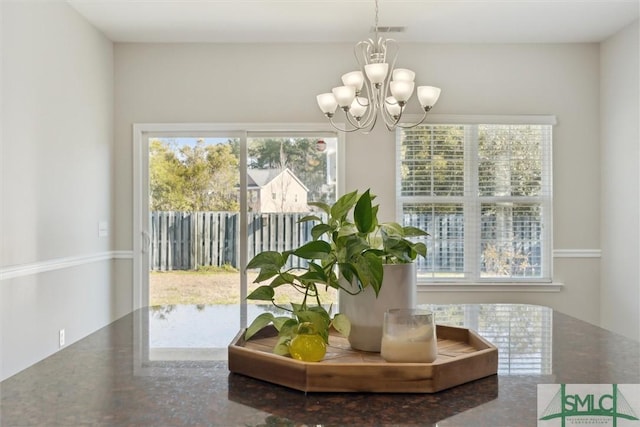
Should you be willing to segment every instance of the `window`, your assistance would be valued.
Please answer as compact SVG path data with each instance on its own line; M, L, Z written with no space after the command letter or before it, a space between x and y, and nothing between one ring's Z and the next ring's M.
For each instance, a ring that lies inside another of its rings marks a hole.
M551 281L551 228L552 224L551 147L553 118L537 116L493 119L466 117L447 121L441 124L427 124L408 129L399 130L397 134L397 174L398 214L403 224L416 226L427 230L430 236L425 239L428 249L428 257L418 263L419 279L425 281L493 282L502 281Z

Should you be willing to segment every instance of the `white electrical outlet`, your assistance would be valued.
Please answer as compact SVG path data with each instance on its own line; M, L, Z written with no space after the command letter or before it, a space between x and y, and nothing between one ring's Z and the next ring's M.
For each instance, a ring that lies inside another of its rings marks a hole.
M62 329L60 330L59 331L59 346L62 347L65 345L65 331L66 330Z

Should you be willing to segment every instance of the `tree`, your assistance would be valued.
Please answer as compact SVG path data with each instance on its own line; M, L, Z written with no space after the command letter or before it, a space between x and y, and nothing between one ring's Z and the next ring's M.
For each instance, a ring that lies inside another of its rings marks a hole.
M239 160L233 153L233 147L229 144L208 145L202 140L198 140L195 145L179 145L165 140L153 139L150 143L150 209L155 210L209 211L238 211L237 194Z
M233 147L229 144L219 145L207 146L207 160L211 176L210 187L212 204L211 205L211 210L226 211L239 211L238 195L239 175L239 162L238 157L233 154Z
M150 184L149 205L151 210L180 210L184 208L183 198L181 192L181 179L177 172L181 165L175 153L168 144L156 139L150 140L149 157L149 174Z

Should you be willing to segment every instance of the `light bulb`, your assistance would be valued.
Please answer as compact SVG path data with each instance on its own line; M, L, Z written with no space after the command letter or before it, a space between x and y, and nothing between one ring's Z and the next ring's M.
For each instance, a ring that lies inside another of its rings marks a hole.
M383 83L387 76L389 67L387 63L375 63L373 64L369 64L365 65L365 72L370 81L374 84L378 84Z
M424 108L430 109L437 101L440 95L441 89L436 87L430 86L419 86L417 90L417 94L420 105Z
M332 89L333 94L338 104L341 108L350 107L355 97L355 88L351 86L340 86Z
M393 96L397 101L402 102L406 102L411 96L413 92L414 86L414 82L401 80L399 81L390 81L390 90Z
M369 104L368 99L363 97L356 97L351 105L350 112L353 116L359 119L364 116Z
M317 96L317 102L322 112L326 115L333 115L337 107L337 103L333 93L324 93Z
M398 68L393 70L392 75L392 79L395 81L406 81L413 82L415 78L415 72L412 71L408 69L407 69Z
M342 81L345 86L352 86L355 88L356 92L360 92L363 86L364 82L364 74L360 71L355 71L344 74L342 77Z

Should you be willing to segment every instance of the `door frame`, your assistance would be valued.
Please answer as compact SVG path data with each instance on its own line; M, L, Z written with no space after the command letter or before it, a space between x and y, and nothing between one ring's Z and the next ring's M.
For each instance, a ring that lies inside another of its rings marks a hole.
M337 196L344 194L345 150L345 134L336 131L327 123L134 123L133 128L133 222L132 233L133 243L132 310L149 306L149 265L147 252L150 241L148 231L149 193L149 137L158 136L176 136L229 137L240 138L240 188L246 190L240 192L240 252L239 256L240 266L248 263L246 247L247 235L247 173L247 138L264 136L266 134L282 133L288 136L307 135L331 137L337 137ZM246 327L246 312L247 278L245 269L240 269L241 325Z

